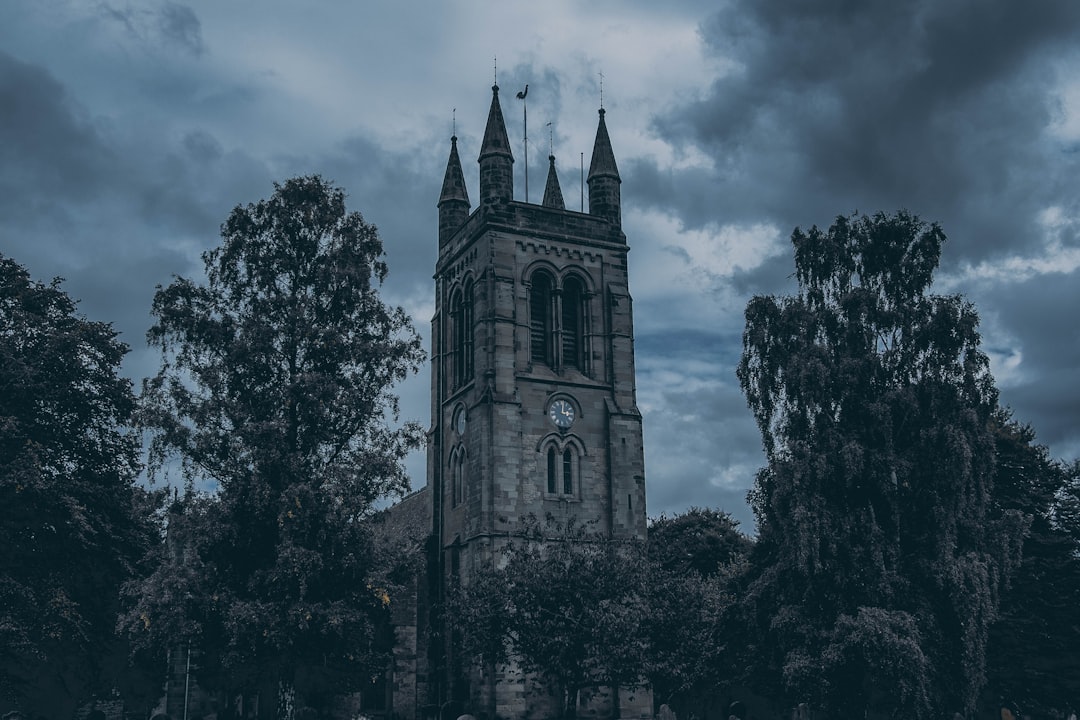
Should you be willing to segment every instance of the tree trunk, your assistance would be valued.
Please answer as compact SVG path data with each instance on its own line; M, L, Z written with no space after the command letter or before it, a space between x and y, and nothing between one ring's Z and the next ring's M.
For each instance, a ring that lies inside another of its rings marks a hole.
M295 710L295 689L292 682L282 679L279 681L278 700L278 704L276 716L276 720L294 720Z

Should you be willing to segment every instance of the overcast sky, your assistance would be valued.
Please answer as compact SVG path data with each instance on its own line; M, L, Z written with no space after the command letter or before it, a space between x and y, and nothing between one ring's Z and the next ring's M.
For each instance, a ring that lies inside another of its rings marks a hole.
M569 208L580 202L579 162L591 153L603 74L603 102L620 171L635 312L639 407L644 414L649 515L678 512L694 505L724 508L753 528L744 495L763 459L760 440L735 378L746 302L752 295L792 292L791 229L828 225L837 214L905 209L943 226L948 238L935 288L968 296L979 307L984 341L1003 400L1060 459L1080 457L1080 4L1074 0L870 0L732 0L728 2L377 0L3 0L0 4L0 249L42 281L60 275L88 318L112 322L132 349L124 369L137 383L158 367L144 340L154 288L177 275L202 278L201 252L219 244L219 227L232 207L270 196L273 182L318 172L347 190L350 206L379 227L391 270L383 295L410 311L427 344L437 243L437 201L455 118L470 197L478 198L476 163L496 65L515 158L517 200L525 200L521 105L512 95L529 83L530 200L541 198L550 141ZM429 370L400 388L405 416L428 424ZM424 483L424 456L418 453L408 462L416 487Z

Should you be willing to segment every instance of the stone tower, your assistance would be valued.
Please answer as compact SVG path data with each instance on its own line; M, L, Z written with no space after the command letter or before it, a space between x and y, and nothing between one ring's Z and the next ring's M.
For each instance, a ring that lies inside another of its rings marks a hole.
M479 160L480 170L479 207L472 211L454 136L439 201L439 253L435 270L436 298L432 329L432 389L427 481L432 503L434 592L439 593L451 575L466 583L471 566L492 560L492 547L520 529L523 516L592 522L593 528L616 537L645 539L646 526L642 420L636 405L632 306L627 281L627 242L621 228L620 178L601 108L588 179L589 213L566 210L552 157L541 205L514 201L512 153L500 103L498 85L494 88ZM458 702L497 717L521 716L521 691L503 678L464 678L445 648L432 647L430 703ZM624 704L622 717L641 713Z

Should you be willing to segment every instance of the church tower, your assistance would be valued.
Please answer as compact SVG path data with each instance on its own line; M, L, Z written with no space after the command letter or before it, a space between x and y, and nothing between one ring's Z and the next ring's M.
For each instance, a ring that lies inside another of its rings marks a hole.
M601 109L588 179L589 213L566 210L552 156L542 205L514 200L513 158L496 84L478 159L480 167L479 207L471 209L454 136L438 206L438 258L435 270L436 299L432 327L432 389L427 484L432 504L434 581L442 589L451 576L466 582L471 567L491 560L494 546L519 531L525 515L592 523L592 529L620 538L645 538L646 526L642 420L636 404L632 306L627 279L628 244L621 228L620 178ZM503 678L464 679L444 649L432 648L430 703L457 702L498 717L513 717L522 690ZM637 707L623 706L622 717L639 714Z

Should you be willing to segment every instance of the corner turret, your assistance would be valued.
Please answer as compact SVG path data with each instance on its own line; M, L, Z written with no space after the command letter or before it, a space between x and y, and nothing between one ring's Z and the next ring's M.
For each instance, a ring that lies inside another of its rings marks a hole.
M604 218L621 228L621 182L605 121L605 111L602 107L599 111L599 122L591 160L587 183L589 188L589 214Z
M505 201L510 202L513 198L513 158L498 95L499 87L493 84L492 89L493 95L480 154L478 160L480 167L480 205L494 202Z
M549 155L549 167L545 190L542 202L542 206L561 210L565 209L564 199L557 175L554 155Z
M457 135L451 137L451 148L442 186L440 198L437 205L439 210L439 240L440 246L445 243L462 224L468 219L470 208L470 203L457 147Z

